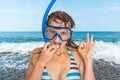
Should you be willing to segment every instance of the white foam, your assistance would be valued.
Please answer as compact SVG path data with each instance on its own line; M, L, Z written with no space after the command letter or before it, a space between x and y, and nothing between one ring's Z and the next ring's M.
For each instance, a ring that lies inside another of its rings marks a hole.
M0 53L7 52L17 53L21 55L28 55L30 51L31 52L34 48L38 47L42 47L44 43L45 42L27 42L23 43L0 43Z
M109 42L97 41L95 47L93 51L92 56L95 60L101 59L105 59L103 60L110 62L114 62L120 64L120 42L114 42L116 43ZM81 42L74 42L78 44L79 43Z
M20 69L27 69L28 67L28 63L27 65L23 64L19 65L15 64L11 64L7 63L3 65L3 68L7 68L5 67L9 68Z
M120 44L119 43L105 42L99 41L101 42L97 42L95 48L93 52L94 53L93 56L94 59L103 59L110 62L114 62L120 64Z
M44 44L44 42L32 42L18 43L7 43L3 42L5 43L0 43L0 54L1 52L0 59L0 67L5 68L7 67L8 68L23 69L27 69L28 65L26 65L29 60L29 56L26 56L32 53L31 52L34 48L38 47L42 47Z
M99 59L103 59L110 62L114 62L120 64L120 42L116 42L116 43L109 42L97 41L94 49L92 57L97 60ZM13 58L15 57L14 54L17 53L20 55L25 56L25 55L29 55L32 50L37 47L42 47L44 44L44 42L26 42L24 43L0 43L0 53L7 52L12 52L9 54L12 54L11 58ZM6 61L9 56L10 59L10 57L11 56L4 55L5 56L1 56L0 59L2 61ZM24 61L24 60L25 59L21 60ZM75 42L78 43L80 42ZM17 62L20 63L22 62ZM8 63L7 61L6 63ZM13 62L14 64L14 61Z

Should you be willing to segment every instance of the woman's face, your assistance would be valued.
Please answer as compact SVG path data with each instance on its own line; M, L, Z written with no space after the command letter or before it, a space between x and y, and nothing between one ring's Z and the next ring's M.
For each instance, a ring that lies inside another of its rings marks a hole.
M58 52L59 50L59 52L63 50L61 49L65 49L66 45L66 42L68 41L63 41L57 36L51 40L50 41L51 43L56 45L57 49ZM68 24L64 25L66 24L62 21L58 19L55 21L51 21L49 25L52 26L54 26L58 27L56 26L61 27L66 27L71 26ZM60 31L62 30L57 30L57 33L63 33L63 37L64 37L64 33L62 32ZM64 30L63 29L63 31L64 31Z

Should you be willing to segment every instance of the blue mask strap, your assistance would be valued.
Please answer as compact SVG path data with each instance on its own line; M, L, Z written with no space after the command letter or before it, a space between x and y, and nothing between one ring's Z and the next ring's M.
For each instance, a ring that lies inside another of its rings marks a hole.
M45 37L44 31L45 33L45 29L47 17L49 12L56 0L52 0L48 6L45 12L42 22L42 32L45 43L46 42L50 41Z

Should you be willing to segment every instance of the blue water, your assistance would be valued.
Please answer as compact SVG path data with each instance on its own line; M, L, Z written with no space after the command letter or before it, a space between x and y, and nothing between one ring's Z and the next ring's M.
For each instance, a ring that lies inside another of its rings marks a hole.
M27 69L29 58L30 55L33 49L35 49L37 47L43 47L44 43L42 33L40 32L0 32L0 68L6 67L18 69L25 68ZM96 59L105 59L107 61L118 63L120 64L120 53L119 55L120 47L120 32L89 32L91 36L93 33L94 37L94 40L96 40L96 44L93 53L93 58ZM72 36L72 37L75 42L75 43L79 44L79 42L87 40L86 39L86 33L88 32L74 32Z
M42 33L40 32L0 32L0 42L35 42L42 41L43 40Z
M0 32L0 43L5 42L36 42L43 41L43 37L41 32ZM120 40L120 32L89 32L91 36L92 33L94 35L94 39L98 41L111 42L119 42ZM74 32L72 36L74 41L83 41L81 40L85 41L86 37L86 33L88 32Z
M89 32L90 36L91 35L93 34L94 36L94 40L98 41L111 42L119 42L120 40L120 32ZM76 40L85 40L86 38L86 33L88 32L75 32L73 35L73 39Z

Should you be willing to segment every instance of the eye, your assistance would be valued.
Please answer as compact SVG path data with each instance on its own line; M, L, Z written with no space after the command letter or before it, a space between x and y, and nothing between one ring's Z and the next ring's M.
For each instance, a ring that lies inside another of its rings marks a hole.
M48 31L52 34L57 33L53 30Z
M66 35L68 33L66 32L61 32L61 35Z

